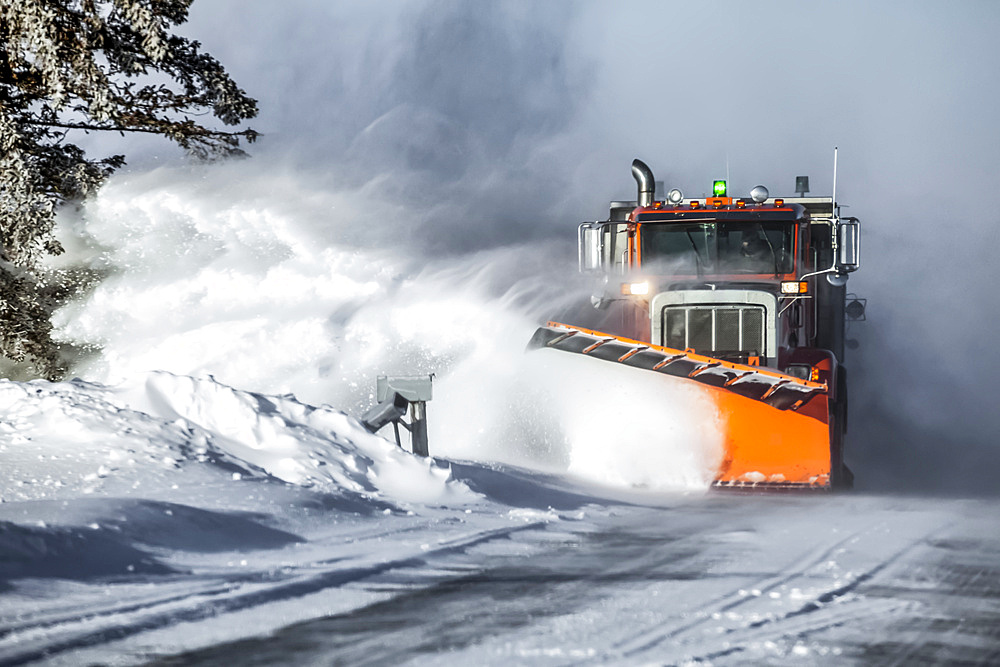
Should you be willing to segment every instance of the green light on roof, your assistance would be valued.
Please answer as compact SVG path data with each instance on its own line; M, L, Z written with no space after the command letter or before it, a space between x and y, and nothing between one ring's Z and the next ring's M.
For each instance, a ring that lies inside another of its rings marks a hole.
M727 189L727 185L725 180L715 180L713 183L713 191L715 197L722 197L726 196Z

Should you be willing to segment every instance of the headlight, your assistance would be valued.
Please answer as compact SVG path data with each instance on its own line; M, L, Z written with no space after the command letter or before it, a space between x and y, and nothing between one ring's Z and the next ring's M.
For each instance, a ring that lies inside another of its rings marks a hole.
M785 370L786 374L802 380L809 380L810 378L812 368L807 365L796 365L789 365Z
M646 280L642 282L634 283L622 283L621 290L623 295L647 295L649 292L649 284Z

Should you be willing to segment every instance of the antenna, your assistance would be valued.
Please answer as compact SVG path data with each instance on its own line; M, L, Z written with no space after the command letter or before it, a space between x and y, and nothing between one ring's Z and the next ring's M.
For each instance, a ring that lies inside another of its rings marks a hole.
M837 167L838 151L838 147L835 146L834 151L833 183L832 201L834 212L835 217L837 217L836 190L837 180Z

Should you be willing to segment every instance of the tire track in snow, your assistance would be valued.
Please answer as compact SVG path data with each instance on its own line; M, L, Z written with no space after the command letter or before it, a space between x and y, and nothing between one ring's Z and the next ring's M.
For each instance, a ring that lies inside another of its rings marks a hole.
M34 615L34 620L29 621L0 623L0 653L5 639L12 635L37 631L80 622L83 617L89 620L99 619L160 608L186 600L224 595L242 586L267 583L291 578L297 572L327 567L342 563L350 559L350 555L341 555L336 557L313 560L297 565L284 566L279 568L284 575L269 570L240 574L230 574L227 570L223 576L210 572L194 575L183 571L184 579L173 583L160 583L155 590L170 588L172 592L153 595L129 597L127 602L112 603L102 599L96 606L88 605L85 610L53 610ZM337 538L355 544L371 540L428 530L433 522L422 522L418 524L385 530L377 530L369 527L353 532L345 532Z
M19 628L19 634L75 623L91 624L97 619L112 627L78 631L75 636L57 639L46 644L6 655L0 654L0 661L5 665L21 665L51 657L70 650L89 648L124 639L147 631L164 629L181 623L199 621L224 614L300 597L374 577L391 571L425 566L428 559L447 556L490 541L505 538L520 532L543 528L548 524L544 520L484 531L439 542L441 546L389 561L322 572L308 576L297 576L261 590L226 596L235 589L230 585L217 593L207 592L198 596L208 598L191 607L173 610L163 608L180 601L189 600L191 595L175 596L146 605L139 605L140 618L117 618L132 611L123 608L110 609L97 617L91 614L66 619L61 623L52 620Z
M791 571L784 574L770 574L751 583L741 583L738 588L716 598L692 611L693 620L666 630L660 625L648 627L631 638L617 643L616 648L623 651L626 656L636 655L649 650L666 640L674 638L709 622L714 614L722 614L747 603L756 600L758 596L747 596L747 589L758 591L763 595L772 591L798 577L803 576L805 572L828 560L839 549L871 528L871 527L854 532L831 545L824 545L810 551L791 565Z
M822 592L796 609L780 615L766 613L763 618L715 634L710 640L694 635L696 631L741 606L759 604L768 594L799 579L815 580L809 573L864 536L876 536L886 525L886 521L879 521L847 536L830 545L821 546L795 562L789 572L760 579L754 584L746 584L695 611L697 618L684 624L665 630L658 628L649 629L633 638L616 646L627 657L633 657L653 651L672 639L678 646L703 642L716 646L725 641L727 648L701 653L684 650L685 661L711 661L741 652L751 643L759 643L777 638L796 637L855 621L859 618L882 614L908 606L908 603L882 600L875 602L864 600L864 604L852 604L848 607L828 606L844 600L860 586L872 579L939 532L947 524L940 524L915 536L908 536L904 544L859 574L849 577L848 581ZM749 587L755 594L748 597L745 592Z
M96 609L92 608L77 613L65 614L52 613L46 614L44 619L19 623L9 623L0 627L0 643L16 635L45 630L80 622L82 618L88 621L124 614L139 612L166 606L196 597L223 595L235 587L262 578L258 575L249 576L233 579L227 579L225 583L221 583L215 578L206 586L199 586L181 590L166 596L156 596L146 600L130 599L128 603L108 606Z
M826 606L840 601L859 587L898 561L926 540L935 531L915 540L875 566L859 575L839 588L828 591L808 602L798 609L776 618L767 618L751 623L744 628L730 631L730 643L735 645L720 651L712 652L692 658L696 661L712 661L744 651L748 643L791 637L797 639L809 634L848 623L856 623L860 619L876 616L911 606L910 602L887 600L872 601L863 599L857 603L839 608ZM762 631L767 637L760 637Z

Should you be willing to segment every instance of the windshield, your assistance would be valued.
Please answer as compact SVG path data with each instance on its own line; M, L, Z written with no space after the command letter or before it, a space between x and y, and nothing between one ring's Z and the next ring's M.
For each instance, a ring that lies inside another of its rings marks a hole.
M701 223L646 223L640 225L641 261L644 268L658 273L680 275L725 274L767 274L790 273L793 269L793 224L784 222L705 222Z

